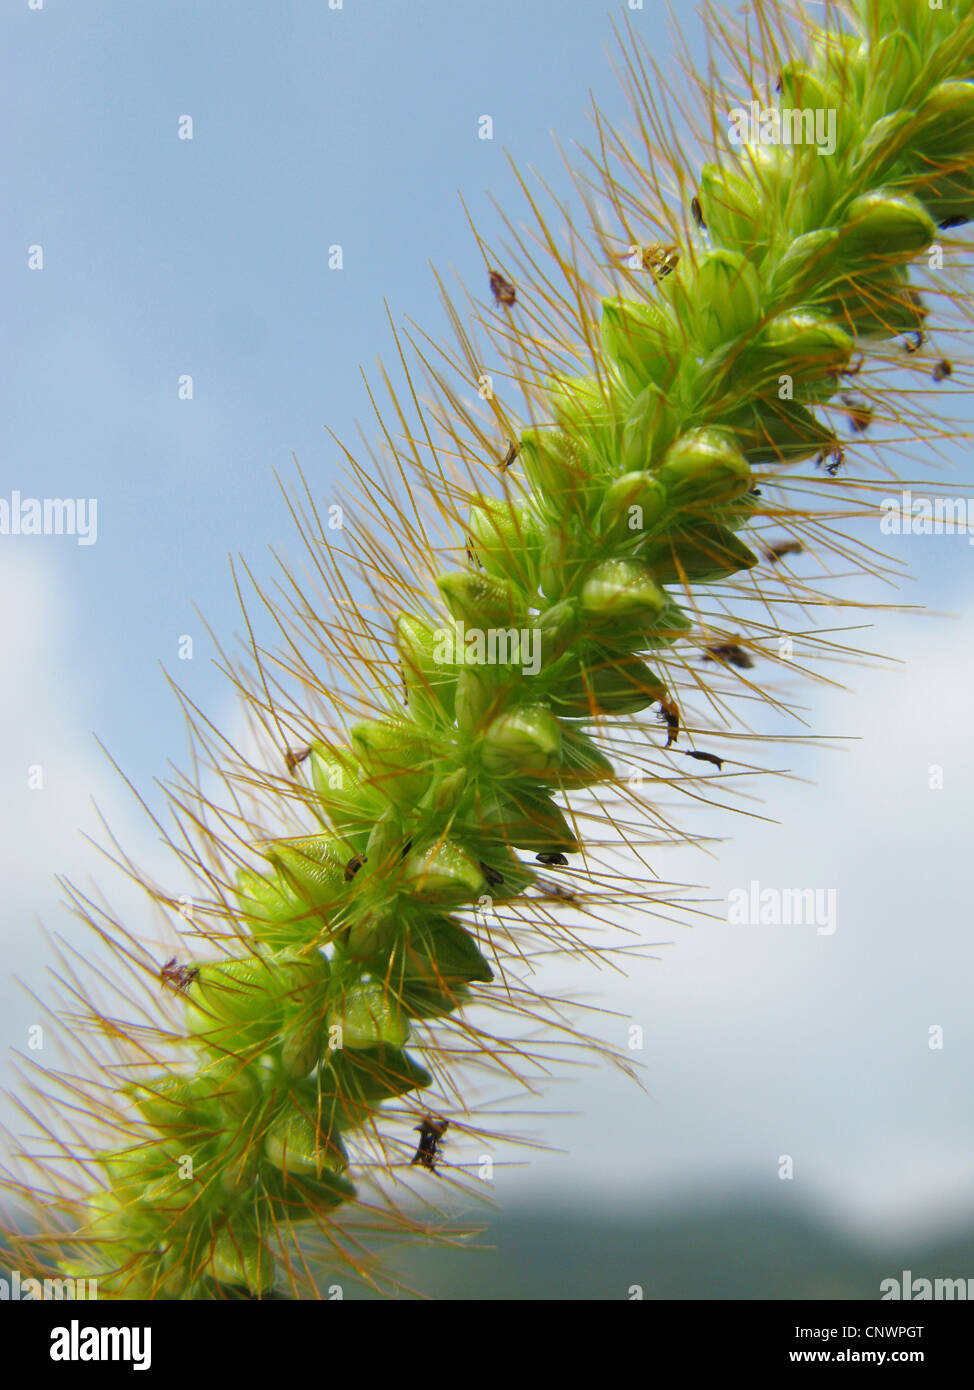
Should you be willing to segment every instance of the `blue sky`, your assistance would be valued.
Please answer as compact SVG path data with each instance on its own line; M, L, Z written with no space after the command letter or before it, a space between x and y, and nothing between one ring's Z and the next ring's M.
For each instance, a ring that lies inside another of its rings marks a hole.
M0 494L98 498L98 544L79 548L70 537L2 537L0 563L6 658L1 672L7 965L42 993L47 950L33 923L72 934L52 876L107 877L77 827L92 828L89 797L104 807L124 842L151 857L154 841L92 740L96 733L145 795L186 748L182 717L157 666L162 662L216 718L231 718L227 685L213 668L194 602L224 641L241 629L226 556L240 551L265 579L274 569L266 547L296 548L272 470L292 477L292 452L326 504L340 460L327 428L352 445L358 420L374 434L360 370L394 354L386 310L438 334L443 323L429 262L481 288L482 264L457 193L493 240L502 234L488 197L517 206L505 151L565 192L569 186L553 141L589 140L589 91L613 115L624 110L605 49L613 43L607 6L496 0L489 5L349 0L336 12L321 3L45 3L39 12L8 0L3 6L6 197L0 216L0 268L7 323L0 346L4 428ZM718 818L714 832L732 837L716 863L698 858L662 873L703 879L717 895L743 878L816 883L825 866L852 909L832 941L757 930L746 940L710 926L682 935L626 985L599 976L611 1006L646 1014L652 1101L635 1100L614 1081L572 1081L552 1099L581 1118L533 1124L571 1154L540 1158L508 1179L526 1194L582 1185L608 1168L618 1186L665 1194L683 1185L767 1180L778 1153L800 1149L805 1194L882 1223L974 1204L968 1107L973 1040L968 1015L969 792L972 557L962 537L890 541L916 577L905 598L968 615L962 621L882 617L871 643L910 664L904 672L855 675L856 696L811 696L816 728L862 739L846 753L796 753L793 765L818 785L770 792L782 830ZM651 0L630 18L664 62L668 51L664 6ZM20 1047L32 1009L6 980L1 987L11 1046ZM942 1016L950 1043L936 1059L915 1040ZM949 772L939 801L925 788L926 767L939 761ZM44 794L27 792L25 767L45 765ZM193 663L176 661L180 635L197 638ZM27 270L27 247L43 246L44 270ZM494 117L494 141L476 138L481 114ZM328 246L342 244L344 269L328 270ZM176 398L182 373L194 377L193 401ZM178 120L193 117L193 140L177 139ZM610 1160L591 1135L612 1135Z

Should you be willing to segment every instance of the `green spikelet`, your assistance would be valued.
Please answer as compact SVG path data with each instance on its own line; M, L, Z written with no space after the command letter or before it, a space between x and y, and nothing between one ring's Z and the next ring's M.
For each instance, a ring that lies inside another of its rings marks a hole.
M531 923L519 904L552 894L546 871L585 849L594 810L620 779L605 729L628 728L659 753L662 730L631 718L658 704L670 747L687 727L686 696L708 678L689 657L721 639L716 598L759 581L769 609L791 591L761 542L769 526L814 520L833 502L847 517L850 495L823 466L838 450L836 398L858 353L894 358L894 335L923 333L925 311L908 269L949 226L974 217L974 19L970 3L934 10L918 0L863 0L858 34L806 30L802 49L767 53L769 73L780 73L781 102L839 112L834 154L810 145L715 147L683 204L633 211L639 197L609 165L598 165L607 206L622 224L595 247L591 277L554 255L534 275L527 250L516 292L477 320L494 344L505 341L518 401L485 400L504 445L490 451L446 375L430 374L446 436L441 458L420 429L410 438L414 465L444 486L430 501L453 554L433 546L425 518L394 546L371 536L357 555L375 601L353 616L333 651L335 713L327 725L299 703L273 726L303 731L306 750L280 749L284 764L229 769L226 785L262 788L261 814L223 812L230 838L198 816L203 909L186 963L138 963L166 1012L154 1038L92 1005L92 1018L121 1048L90 1100L99 1134L67 1148L99 1181L60 1187L47 1215L62 1271L98 1274L102 1296L202 1299L306 1290L293 1244L317 1226L340 1257L336 1210L354 1204L370 1142L371 1169L427 1177L412 1161L412 1122L448 1102L452 1038L492 1048L461 1010L469 1002L500 1004ZM481 349L464 333L456 367L471 390L483 375ZM676 185L659 174L665 153L646 151L644 188ZM38 1209L30 1179L11 1178L11 1191ZM465 481L443 458L475 460ZM255 680L254 707L266 718L266 688ZM810 512L798 494L812 486L822 505ZM380 511L386 491L361 478ZM646 226L657 225L662 245L647 249ZM307 527L312 548L328 543Z

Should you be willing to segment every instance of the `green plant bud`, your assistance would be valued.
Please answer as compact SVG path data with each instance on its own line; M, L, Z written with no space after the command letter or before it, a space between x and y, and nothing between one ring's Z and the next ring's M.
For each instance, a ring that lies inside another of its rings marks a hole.
M682 509L706 503L727 503L747 492L752 485L750 467L731 436L723 431L710 428L699 428L686 432L669 450L655 476L665 488L670 507Z
M421 736L414 725L402 720L363 721L350 728L350 741L363 770L383 794L398 807L413 806L426 788L432 753L429 741Z
M403 1007L410 1017L424 1020L449 1016L470 1003L472 996L468 987L462 983L423 981L404 982L401 995Z
M715 582L757 565L760 559L733 532L720 525L701 521L689 532L676 534L649 542L640 553L640 558L650 567L659 584L693 582Z
M410 712L427 728L453 722L458 665L451 659L442 659L453 655L453 643L444 644L443 637L418 619L403 615L397 619L396 638Z
M660 385L670 376L683 350L683 341L673 317L655 304L649 302L618 298L602 298L601 341L606 354L616 363L632 393L638 395L650 382Z
M656 619L664 607L665 597L648 568L638 560L620 559L605 561L593 567L583 586L581 596L582 608L598 624L609 624L618 619L649 623Z
M369 1107L377 1102L404 1094L414 1089L423 1089L432 1085L433 1077L403 1049L386 1046L377 1048L333 1051L330 1055L327 1066L322 1071L322 1084L331 1086L340 1100L342 1116L354 1123L355 1107Z
M541 775L555 769L559 764L561 743L561 728L557 719L546 708L536 705L523 705L495 719L484 735L481 755L484 768L489 773L501 776L518 775Z
M341 1173L325 1168L318 1175L296 1171L289 1165L286 1172L266 1161L261 1165L259 1181L261 1189L268 1199L271 1215L283 1224L299 1221L318 1211L331 1209L357 1196L355 1186Z
M839 235L835 228L821 228L802 234L791 241L775 265L770 278L771 298L775 302L785 299L792 301L805 297L807 291L826 289L839 275L834 268Z
M460 905L475 899L488 888L479 861L454 840L445 840L425 852L412 854L404 863L403 886L420 901L446 906Z
M678 427L679 414L667 396L654 384L649 384L633 402L624 423L619 460L624 472L645 470L670 444Z
M870 55L873 80L865 97L862 112L862 124L867 127L908 105L913 86L922 70L923 60L915 42L902 29L893 29L883 35L873 47Z
M197 977L188 988L193 1010L205 1012L208 1018L245 1022L261 1017L278 992L273 972L280 968L276 960L271 958L267 961L253 957L206 963L199 965Z
M468 931L448 917L436 916L407 923L401 930L390 955L389 974L394 981L448 983L491 982L495 976Z
M542 504L546 503L560 509L563 500L570 498L585 484L577 459L577 451L563 432L559 430L529 428L522 433L519 459L526 478Z
M741 145L739 152L742 168L745 172L745 177L752 179L762 188L770 204L780 214L787 210L795 167L792 147L781 144L766 144L758 143Z
M769 233L767 222L768 207L752 183L740 175L713 164L705 164L701 172L699 193L712 243L726 250L742 252L752 258L759 258L767 244Z
M826 110L836 106L838 99L836 91L821 74L803 62L789 62L781 68L778 79L778 105L783 108L804 110L809 108Z
M266 1050L280 1032L282 1021L281 1005L266 993L260 1012L246 1016L230 1014L228 1005L231 1000L241 1008L256 1009L257 990L222 984L217 988L203 989L198 1000L193 995L198 986L190 986L190 996L185 1003L185 1024L187 1031L197 1044L210 1048L220 1055L252 1055Z
M575 600L563 600L544 610L537 619L535 625L541 636L542 664L547 666L560 658L572 643L580 631L582 620L580 605Z
M843 163L839 158L820 155L815 145L793 147L793 173L786 210L784 216L789 226L797 233L806 233L831 224L835 218L835 207L843 200L848 187L843 174Z
M327 1016L326 1029L341 1027L342 1047L347 1048L367 1048L383 1045L399 1046L407 1040L409 1030L398 1000L380 980L354 985L344 990L339 1000L330 1006Z
M215 1279L222 1283L242 1285L254 1294L264 1293L273 1286L275 1275L275 1261L269 1250L254 1232L228 1225L216 1235L209 1264L210 1271Z
M774 398L758 405L750 404L732 418L735 437L749 464L789 464L814 456L833 445L833 433L807 409L797 402L780 400Z
M122 1094L131 1099L145 1120L162 1134L171 1135L183 1134L190 1130L218 1132L220 1124L220 1106L200 1078L169 1073L151 1079L130 1083L122 1087Z
M901 163L903 152L911 144L915 120L914 112L908 110L899 110L877 119L860 143L856 160L850 171L850 180L867 180L875 184L887 179L895 179L896 170Z
M374 825L369 837L364 858L371 868L382 876L386 875L391 864L400 858L406 838L402 815L394 806L390 806ZM428 787L428 778L424 784ZM418 803L414 800L413 807Z
M743 252L719 249L706 254L699 263L697 283L694 290L697 307L697 330L699 343L704 350L710 352L719 346L748 332L757 322L761 314L761 284L754 266Z
M310 942L320 937L325 928L324 917L309 914L309 906L292 885L283 881L279 871L268 879L248 869L240 869L237 873L236 895L240 910L256 941L273 949Z
M590 439L602 437L606 430L611 430L616 413L606 400L603 387L595 377L570 378L555 376L545 383L554 415L560 427L572 437L579 436ZM533 443L537 442L539 431L525 431ZM534 477L529 473L530 482L537 487ZM528 461L524 460L525 471L528 472ZM547 437L548 432L541 432L542 439Z
M547 794L533 789L511 787L507 796L492 788L484 787L472 797L466 811L464 826L469 826L471 836L477 835L514 848L533 853L548 852L574 853L578 848L578 841L562 811Z
M562 762L558 777L564 786L570 788L585 786L615 778L615 771L611 762L601 751L590 737L581 730L571 725L563 725L562 752Z
M901 195L883 190L875 190L854 199L847 210L839 245L839 254L844 264L852 271L858 271L871 260L889 264L902 260L910 260L931 243L936 236L936 227L919 200L911 195Z
M369 784L350 750L338 750L316 743L311 746L309 758L312 781L319 802L332 827L341 835L355 843L356 835L362 841L354 847L362 848L373 823L382 814L387 804L378 790Z
M312 1122L308 1115L300 1111L289 1111L267 1128L263 1148L265 1160L275 1167L298 1177L304 1176L319 1177L327 1173L341 1174L348 1167L347 1155L337 1135Z
M665 684L653 670L637 656L594 645L588 645L582 658L566 657L563 669L552 686L550 702L554 711L564 717L584 718L600 714L627 714L639 712L662 698L666 692ZM534 849L533 845L517 843L519 848Z
M612 482L606 491L597 522L598 531L604 542L627 539L637 542L656 526L665 511L667 498L665 488L647 471L627 472Z
M594 529L587 512L585 518L574 516L559 519L557 531L549 536L543 549L540 582L541 590L545 597L553 599L573 589L580 574L587 564L586 554ZM589 508L594 515L601 489L601 484L594 484L590 490Z
M501 579L511 576L524 588L532 592L538 588L543 532L539 519L530 506L515 504L505 499L484 499L470 507L468 526L475 554L490 576Z
M952 222L958 218L969 221L974 219L974 170L965 170L952 174L942 175L925 184L919 195L933 218L939 223Z
M461 671L457 686L456 711L458 728L465 732L480 730L495 709L499 693L505 682L505 671L494 666L471 664Z
M469 571L454 571L437 578L437 586L442 594L454 619L475 628L485 628L510 625L514 622L520 606L515 598L512 585L508 582L494 579Z
M290 1078L298 1079L308 1077L318 1064L324 1046L321 1020L300 1014L284 1025L281 1037L280 1062L284 1074Z
M947 81L935 86L916 112L916 129L911 142L911 153L917 166L940 160L964 160L974 153L974 81Z
M860 125L855 112L851 111L843 89L804 62L790 62L780 70L776 106L780 113L782 138L802 147L803 152L815 150L815 157L831 161L845 150L851 140L859 135Z
M820 29L812 38L810 52L813 65L837 90L843 93L846 101L857 105L862 99L867 78L872 69L871 47L863 42L857 34L844 34L833 31L829 32ZM884 25L881 32L886 32L892 25Z
M234 1121L245 1115L251 1115L261 1106L263 1095L260 1075L268 1075L261 1067L248 1065L232 1057L214 1059L206 1064L200 1072L201 1083L218 1105L222 1114Z
M906 270L897 266L880 275L858 278L833 299L825 302L823 309L859 338L884 338L920 329L927 312L911 286Z
M293 885L306 908L322 908L331 906L341 900L345 892L344 865L349 855L340 844L330 837L322 835L291 838L267 842L258 849L280 872L285 881Z
M774 379L787 374L797 382L806 379L816 380L828 375L832 377L850 362L854 347L854 339L830 320L808 311L801 310L774 318L764 327L746 354L748 364L768 378Z
M673 598L667 593L665 606L654 627L645 634L644 646L655 648L674 645L677 641L686 636L693 626L693 621Z

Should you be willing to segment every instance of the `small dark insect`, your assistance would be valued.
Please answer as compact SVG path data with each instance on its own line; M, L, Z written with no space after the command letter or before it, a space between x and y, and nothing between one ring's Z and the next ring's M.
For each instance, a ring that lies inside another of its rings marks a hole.
M309 746L295 753L288 750L285 754L285 765L289 774L293 776L297 766L305 760L310 755L312 750Z
M420 1137L416 1153L411 1162L411 1166L418 1164L435 1173L435 1162L438 1155L438 1145L443 1142L443 1138L449 1126L449 1121L427 1114L414 1129L419 1133Z
M641 255L643 268L651 271L657 280L665 278L674 271L680 260L679 248L673 245L667 246L658 243L643 248Z
M953 370L951 362L946 359L942 359L935 364L932 373L932 377L934 381L938 383L951 376Z
M687 751L686 755L698 760L707 762L716 766L718 770L722 770L722 759L715 755L709 753L698 751Z
M817 456L815 461L818 468L826 464L826 471L830 476L835 477L843 463L845 457L843 449L837 445L828 450L822 450Z
M762 489L758 487L754 487L749 490L747 495L753 497L758 497L763 496Z
M349 882L353 879L363 866L366 861L366 856L362 855L354 855L347 863L345 867L344 874L345 881Z
M947 217L939 223L940 228L947 229L966 224L970 220L965 214L956 214Z
M164 963L160 971L160 978L163 984L179 993L185 993L193 982L200 977L200 968L177 964L177 957L172 957Z
M665 723L667 727L667 739L665 747L669 748L677 740L680 726L680 717L678 708L673 703L661 699L658 717L660 721Z
M536 855L536 861L547 866L554 867L564 867L568 866L568 859L564 854L557 852L543 852Z
M849 412L847 417L850 428L856 433L863 433L869 429L873 416L873 409L863 397L855 393L842 392L839 398Z
M911 354L918 352L923 345L924 341L924 335L922 331L918 330L914 330L906 333L904 346L906 351Z
M714 644L706 648L704 660L716 660L725 662L739 669L749 669L753 667L754 661L750 654L735 643Z
M540 891L565 903L577 903L577 896L566 888L552 880L539 876L535 881L535 887Z
M488 886L493 887L503 886L504 879L501 873L485 863L481 861L480 866Z
M412 840L410 838L405 841L401 851L401 858L405 859L412 849Z
M497 305L509 307L516 303L516 292L515 288L500 271L494 270L489 273L489 286Z
M775 563L786 555L800 553L804 550L801 542L794 540L786 540L775 543L764 551L765 557L770 563Z
M409 708L409 692L404 670L401 663L399 665L400 676L403 689L403 704L405 708Z
M514 440L509 440L506 454L500 466L502 470L505 470L513 464L519 455L520 451L520 443Z
M706 225L704 218L700 201L698 197L694 196L691 202L691 211L696 224L700 230L706 230Z

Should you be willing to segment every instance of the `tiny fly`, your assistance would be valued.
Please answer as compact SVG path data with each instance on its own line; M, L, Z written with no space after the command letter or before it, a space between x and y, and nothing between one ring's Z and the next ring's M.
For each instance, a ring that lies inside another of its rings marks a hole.
M411 1162L411 1166L419 1164L431 1172L436 1172L435 1163L438 1156L438 1149L449 1126L449 1121L426 1114L420 1123L414 1127L420 1136L416 1152Z

